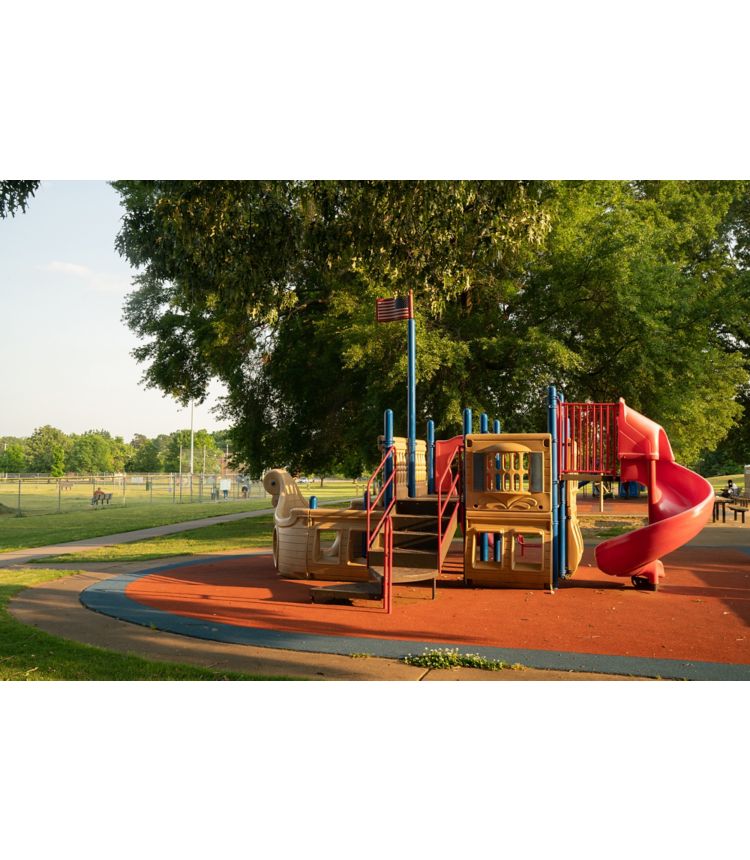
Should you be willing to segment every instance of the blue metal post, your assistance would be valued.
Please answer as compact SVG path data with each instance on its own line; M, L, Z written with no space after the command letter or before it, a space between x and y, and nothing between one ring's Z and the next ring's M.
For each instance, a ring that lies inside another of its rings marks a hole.
M471 408L465 408L463 412L463 433L464 437L472 433L472 412Z
M567 495L567 483L563 478L559 485L559 508L560 512L559 517L559 552L558 569L560 577L565 578L567 571ZM561 449L564 453L566 449L567 433L567 420L561 423ZM560 392L558 399L561 406L565 401L564 395ZM560 471L563 469L563 462L557 464Z
M495 488L497 491L501 490L501 478L499 473L501 462L501 455L496 453L495 460L496 475L495 484ZM501 434L501 425L499 420L495 419L493 422L493 433L497 435Z
M384 450L387 451L393 444L393 410L387 409L384 414ZM384 473L384 481L388 481L393 471L393 462L390 458L385 462ZM393 496L393 485L391 484L386 489L384 496L384 506L386 507L391 503Z
M480 561L485 562L489 561L489 536L487 532L480 534ZM488 433L488 415L483 412L480 416L480 432L484 434Z
M427 469L428 491L429 495L435 493L435 425L433 420L427 420Z
M317 496L314 495L310 497L309 506L310 509L317 509L318 505L318 501Z
M556 588L558 584L559 574L558 562L559 513L558 497L559 491L559 482L557 456L557 396L555 386L549 386L548 391L548 431L551 435L551 470L552 474L551 489L552 523L552 554L553 576L553 587Z
M416 497L416 370L416 344L415 321L413 317L408 320L408 436L408 495L412 498Z
M494 546L493 557L495 562L498 563L501 561L501 535L498 533L494 535ZM501 488L501 480L499 472L500 468L501 460L500 454L495 454L495 461L496 474L495 481L495 488L498 492ZM493 419L493 433L498 436L501 432L501 425L499 419Z

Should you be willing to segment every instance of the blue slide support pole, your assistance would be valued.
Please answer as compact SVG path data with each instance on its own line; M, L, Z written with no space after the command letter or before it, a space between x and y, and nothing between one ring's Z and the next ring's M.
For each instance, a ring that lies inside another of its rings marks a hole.
M472 412L471 408L464 408L463 413L463 425L464 447L464 457L467 458L466 449L466 436L472 433ZM466 530L465 509L466 497L465 493L466 493L465 481L464 480L463 497L462 501L464 508L464 517L462 525L465 541Z
M317 509L318 505L318 501L317 496L314 495L310 497L309 504L309 508L313 510Z
M498 564L501 560L501 553L502 547L500 533L494 535L494 546L493 559ZM501 463L500 454L495 454L495 466L496 470L495 485L496 492L501 489L501 480L499 472ZM493 434L498 435L501 433L501 424L498 419L494 419L493 424Z
M557 396L555 386L550 386L548 390L548 431L551 435L551 471L552 475L551 488L552 523L552 555L553 577L553 588L557 588L559 576L558 562L559 514L558 496L559 492L559 481L557 455Z
M480 536L480 560L486 563L489 559L489 535L483 532ZM480 416L480 432L484 434L488 433L488 415L483 412Z
M384 449L387 451L393 444L393 410L387 409L384 414ZM391 503L393 496L393 485L389 485L386 489L384 496L384 506L386 507ZM390 477L393 471L393 461L390 457L385 464L384 470L385 474L384 479L386 482Z
M416 343L415 320L411 317L408 321L408 396L407 400L408 414L408 493L410 498L416 497Z
M427 420L427 468L428 494L435 494L435 425L433 420Z
M567 511L567 483L563 478L559 485L559 508L560 512L559 519L559 541L558 539L559 550L558 569L560 577L565 578L567 574L567 520L568 516ZM565 451L565 444L567 440L567 421L561 421L561 450ZM558 398L560 406L566 401L564 396L561 392ZM563 467L563 462L557 464L560 471Z

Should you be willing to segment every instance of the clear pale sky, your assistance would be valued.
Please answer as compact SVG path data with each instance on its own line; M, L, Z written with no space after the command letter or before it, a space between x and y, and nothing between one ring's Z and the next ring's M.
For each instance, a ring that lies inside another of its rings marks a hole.
M44 181L24 212L0 221L0 435L29 436L35 427L50 423L69 434L102 428L129 441L136 432L151 436L189 426L189 411L158 391L145 389L139 381L143 370L129 354L138 341L121 320L124 296L129 291L133 272L113 248L123 212L116 192L104 181ZM195 427L213 430L227 426L210 414L217 397L213 396L195 409Z

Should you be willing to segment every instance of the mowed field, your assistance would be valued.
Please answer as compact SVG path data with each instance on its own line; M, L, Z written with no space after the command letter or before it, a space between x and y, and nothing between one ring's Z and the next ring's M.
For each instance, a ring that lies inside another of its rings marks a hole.
M191 504L188 494L183 491L183 501L172 501L166 496L152 502L150 492L131 492L131 486L116 502L114 497L109 505L91 506L91 484L87 486L86 495L75 489L69 491L78 493L60 513L50 503L53 498L50 488L59 493L56 483L48 485L40 483L32 484L33 490L22 486L22 500L27 494L31 502L31 512L27 514L23 505L21 517L16 515L17 508L0 495L0 501L4 506L0 511L0 553L21 549L65 542L240 512L272 508L271 497L264 491L255 490L247 499L194 500ZM321 505L339 501L344 505L352 498L361 498L362 486L349 481L326 481L323 488L302 485L301 489L307 498L314 493L318 498ZM103 483L102 490L110 492Z

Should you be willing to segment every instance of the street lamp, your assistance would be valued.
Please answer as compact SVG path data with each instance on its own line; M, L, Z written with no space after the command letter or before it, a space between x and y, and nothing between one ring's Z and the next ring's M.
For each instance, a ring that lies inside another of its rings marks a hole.
M190 474L192 477L194 470L194 424L193 420L194 414L194 402L191 397L190 406L191 411L190 416Z

